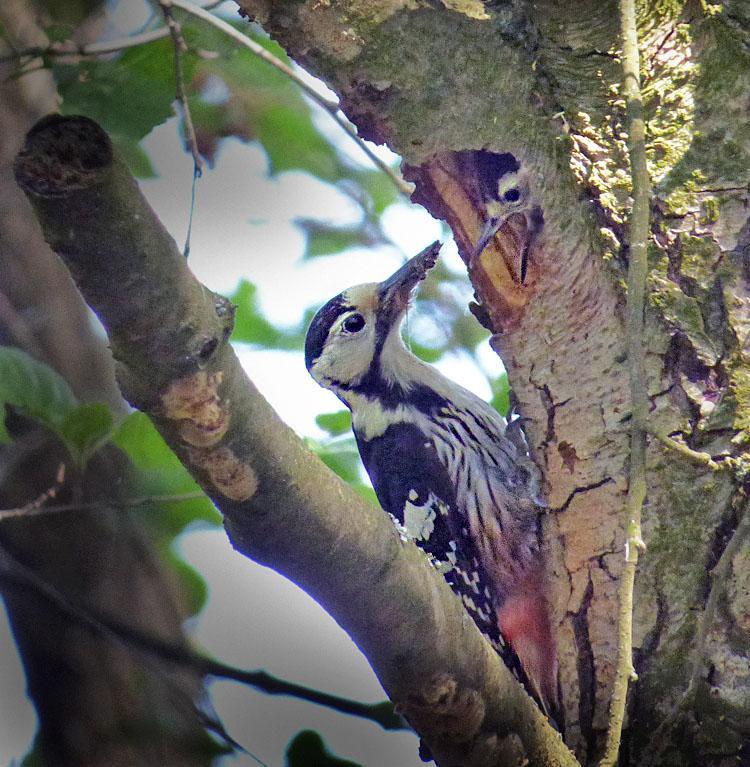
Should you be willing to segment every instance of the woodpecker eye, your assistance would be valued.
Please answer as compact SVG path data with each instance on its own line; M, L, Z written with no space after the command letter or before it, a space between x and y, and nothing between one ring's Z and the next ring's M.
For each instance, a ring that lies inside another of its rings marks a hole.
M356 333L363 329L365 325L365 320L361 314L353 314L345 319L342 326L345 332L352 333Z
M514 187L506 191L504 195L504 199L509 202L517 202L520 198L520 193L519 189Z

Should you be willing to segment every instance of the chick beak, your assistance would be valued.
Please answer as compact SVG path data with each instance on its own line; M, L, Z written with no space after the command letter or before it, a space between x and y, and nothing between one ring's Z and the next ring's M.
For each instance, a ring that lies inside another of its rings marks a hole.
M407 309L412 294L418 283L423 280L436 263L441 246L440 241L436 241L412 258L388 278L379 284L379 314L387 318L389 323L393 322Z
M504 225L507 220L507 216L502 216L498 218L491 218L486 222L475 247L473 256L476 260L481 255L500 228Z

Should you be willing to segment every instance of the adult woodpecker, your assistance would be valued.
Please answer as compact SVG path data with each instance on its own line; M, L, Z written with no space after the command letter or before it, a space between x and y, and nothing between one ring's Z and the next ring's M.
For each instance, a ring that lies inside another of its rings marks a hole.
M518 659L531 691L547 712L557 707L557 661L546 596L543 556L539 538L539 471L515 439L506 434L506 421L491 406L414 356L404 345L400 330L413 290L435 264L441 245L435 242L384 281L354 286L331 299L316 313L306 336L305 359L308 371L320 385L333 391L350 409L359 452L381 505L430 557L509 666L518 672Z

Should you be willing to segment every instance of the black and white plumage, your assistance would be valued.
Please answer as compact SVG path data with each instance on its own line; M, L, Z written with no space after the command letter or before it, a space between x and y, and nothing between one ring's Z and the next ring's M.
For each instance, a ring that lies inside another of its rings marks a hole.
M305 348L306 367L317 382L334 392L352 411L353 428L359 451L381 505L430 557L509 666L518 668L518 657L533 691L543 704L553 704L556 697L556 664L544 590L544 568L539 542L539 471L530 459L506 433L506 422L490 405L415 357L404 345L399 330L413 290L435 263L440 247L436 242L383 282L355 286L334 297L318 311L308 331Z

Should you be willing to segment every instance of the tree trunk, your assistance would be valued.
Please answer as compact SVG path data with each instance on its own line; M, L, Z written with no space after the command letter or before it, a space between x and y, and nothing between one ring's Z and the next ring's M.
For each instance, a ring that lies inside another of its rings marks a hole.
M208 765L216 752L200 722L193 704L203 690L197 676L157 667L60 609L29 582L51 586L73 604L132 626L169 642L182 641L181 623L185 616L174 575L162 563L136 514L109 506L113 488L127 476L127 461L112 448L97 454L82 477L68 464L64 483L57 496L57 502L102 502L98 508L0 522L0 587L25 669L29 693L40 719L35 751L44 764L91 767L145 765ZM58 370L82 401L106 401L120 413L125 407L114 380L111 354L93 325L90 314L65 269L44 242L35 219L13 180L12 163L29 125L55 106L55 92L46 71L11 80L7 66L0 74L0 310L0 343L20 347ZM15 442L0 449L0 508L25 506L54 485L58 466L70 459L52 437L25 421L14 419ZM32 43L36 20L26 3L12 0L0 9L0 20L8 34Z
M552 3L402 2L246 0L239 5L340 95L343 107L363 135L401 153L416 187L414 199L451 225L517 399L536 459L546 472L550 510L545 527L551 563L567 738L583 762L593 762L601 753L616 660L618 579L624 562L623 504L627 489L630 407L623 315L630 181L625 143L617 5L607 2ZM681 443L716 457L721 468L715 472L652 439L648 450L648 495L644 516L647 548L637 572L634 663L640 679L631 689L622 763L727 765L750 759L750 554L740 546L723 579L709 577L744 513L750 421L750 221L748 217L750 22L746 3L643 4L638 17L650 171L654 185L646 345L651 424ZM477 179L457 152L482 149L515 155L545 222L531 249L527 280L521 285L514 267L519 257L519 226L511 221L478 260L470 257L484 218L476 193ZM713 588L720 610L706 609Z

